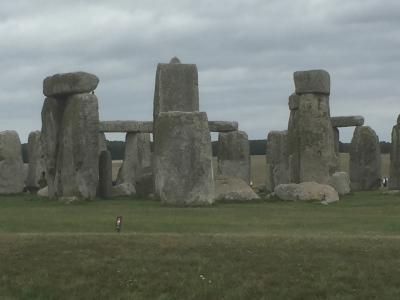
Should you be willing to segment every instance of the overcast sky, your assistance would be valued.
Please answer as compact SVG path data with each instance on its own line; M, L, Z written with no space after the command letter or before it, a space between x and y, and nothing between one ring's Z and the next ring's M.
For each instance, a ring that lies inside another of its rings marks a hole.
M136 1L13 0L0 2L0 130L13 129L18 131L22 142L26 142L29 131L41 129L40 114L43 102L42 81L47 75L81 70L96 74L101 80L96 92L99 99L101 120L151 120L156 66L160 62L167 62L175 55L184 63L196 63L199 71L200 109L207 112L209 120L237 120L241 129L247 132L251 139L264 139L269 130L286 130L289 112L287 98L294 91L293 72L297 70L325 69L331 74L331 115L364 115L367 125L375 129L381 140L389 140L391 130L400 111L400 0L300 0L248 0L192 1L188 0ZM353 129L341 130L341 141L350 141ZM110 139L119 139L119 135L110 135Z

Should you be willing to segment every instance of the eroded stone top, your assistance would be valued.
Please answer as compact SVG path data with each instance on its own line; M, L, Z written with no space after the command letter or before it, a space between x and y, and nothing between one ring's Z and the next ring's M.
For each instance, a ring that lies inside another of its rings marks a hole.
M95 75L89 73L83 72L73 72L71 73L66 73L56 74L45 78L43 82L43 94L48 97L66 96L67 95L82 93L88 93L95 90L99 82L99 78Z
M317 93L329 95L330 93L330 76L328 72L324 70L311 70L307 71L298 71L294 73L295 92L299 95L309 93Z
M181 62L179 58L175 56L170 60L170 62L168 63L173 64L180 64Z

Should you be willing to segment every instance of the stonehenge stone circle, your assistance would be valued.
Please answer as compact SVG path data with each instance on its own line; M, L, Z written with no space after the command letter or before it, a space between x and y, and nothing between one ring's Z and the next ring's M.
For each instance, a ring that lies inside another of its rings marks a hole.
M289 106L291 110L288 128L288 146L290 177L290 182L297 183L311 181L325 184L337 168L337 157L335 153L334 139L330 117L329 96L329 75L326 71L320 70L296 72L294 75L296 88L296 94L290 96L289 101Z
M99 174L98 191L98 195L103 198L110 198L112 195L112 162L111 153L107 150L100 152L99 163Z
M392 190L400 190L400 114L397 120L397 124L393 127L391 135L391 139L392 145L390 156L390 166L389 183L388 187Z
M198 73L196 64L181 64L178 58L173 58L170 63L166 64L162 63L158 64L156 73L153 115L155 121L159 113L171 111L184 111L188 112L199 111Z
M295 93L299 95L306 94L319 94L330 95L330 76L328 72L324 70L309 70L307 71L300 71L294 72Z
M29 160L28 169L28 173L26 181L26 187L31 191L36 191L46 186L47 185L46 180L46 171L45 162L43 159L43 154L41 142L41 131L34 131L29 134L28 141L28 162Z
M212 161L211 140L209 132L207 116L205 112L174 112L163 112L158 115L158 120L155 127L154 158L155 185L156 195L166 204L186 206L191 205L208 205L213 203L214 199L214 184L212 166Z
M23 191L25 184L26 174L24 170L24 165L22 159L22 152L20 140L18 135L16 131L7 131L9 130L0 132L0 194L9 194L20 193Z
M98 80L95 75L79 72L51 76L44 80L44 91L49 95L55 95L55 98L46 98L42 110L42 136L41 136L43 151L46 163L48 190L49 198L64 199L68 201L85 199L90 200L95 198L98 183L99 169L99 123L98 100L94 94L84 93L74 93L83 91L87 92L91 91L97 86Z
M72 73L55 74L44 79L43 86L43 94L48 97L54 97L67 96L73 94L87 93L91 92L95 90L99 82L98 77L92 74L84 72L76 72Z
M350 147L350 178L352 190L374 190L380 188L381 174L381 156L379 140L374 130L367 126L360 126L355 129Z
M241 179L248 184L250 183L250 154L248 137L246 133L242 131L235 131L229 132L219 133L218 140L218 164L217 171L218 175L240 178Z
M268 133L267 142L267 152L266 156L267 162L267 171L266 190L273 193L275 186L281 184L285 184L290 182L289 169L287 137L287 131L272 131Z

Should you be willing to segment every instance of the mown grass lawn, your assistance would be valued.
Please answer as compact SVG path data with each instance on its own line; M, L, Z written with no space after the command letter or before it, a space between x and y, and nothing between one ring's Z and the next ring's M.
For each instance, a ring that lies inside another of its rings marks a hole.
M358 193L344 198L338 203L325 206L315 203L291 203L276 201L241 204L220 204L207 208L177 208L162 206L159 202L122 199L67 205L26 195L0 198L0 299L400 299L400 196L375 193ZM123 231L119 234L114 231L116 215L123 215Z

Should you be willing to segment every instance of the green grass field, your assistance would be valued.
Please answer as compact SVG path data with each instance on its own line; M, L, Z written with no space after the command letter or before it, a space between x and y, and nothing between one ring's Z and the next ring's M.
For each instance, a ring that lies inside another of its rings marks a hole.
M400 196L371 192L349 195L337 203L326 206L315 203L269 201L241 204L220 204L205 208L177 208L164 206L155 201L121 199L98 201L67 205L26 195L0 198L0 299L400 299ZM114 231L116 215L123 215L124 224L122 234Z

